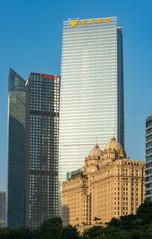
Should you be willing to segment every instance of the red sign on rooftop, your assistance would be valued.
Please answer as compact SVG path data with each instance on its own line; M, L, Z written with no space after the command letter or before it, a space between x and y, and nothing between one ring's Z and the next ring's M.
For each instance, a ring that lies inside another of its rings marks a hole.
M47 79L56 79L57 77L58 76L46 74L41 74L41 77Z

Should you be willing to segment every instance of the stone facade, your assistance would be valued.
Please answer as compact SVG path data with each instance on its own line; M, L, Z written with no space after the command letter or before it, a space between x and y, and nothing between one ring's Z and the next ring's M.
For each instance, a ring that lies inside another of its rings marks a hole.
M118 218L123 215L135 214L137 209L144 200L144 191L145 169L144 162L135 160L128 159L121 145L117 142L114 136L106 146L104 150L101 150L97 144L85 159L84 165L81 174L78 170L78 174L74 173L69 179L63 182L62 187L62 210L63 220L65 224L70 224L79 228L82 228L97 224L105 225L105 223L110 221L113 217Z

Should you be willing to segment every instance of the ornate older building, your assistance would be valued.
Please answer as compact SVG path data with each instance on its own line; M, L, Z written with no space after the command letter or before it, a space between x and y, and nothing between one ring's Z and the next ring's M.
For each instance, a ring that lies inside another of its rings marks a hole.
M98 145L94 147L86 158L82 170L75 171L68 174L68 179L62 183L62 197L63 219L64 223L73 225L79 227L80 229L95 224L104 224L109 221L114 217L118 218L123 215L135 214L137 209L144 200L144 175L145 167L142 161L128 159L121 145L117 142L114 136L106 146L104 150L101 150Z

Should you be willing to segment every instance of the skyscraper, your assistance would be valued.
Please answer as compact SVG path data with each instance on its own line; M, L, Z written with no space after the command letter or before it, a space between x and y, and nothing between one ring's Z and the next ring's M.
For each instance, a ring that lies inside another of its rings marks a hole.
M6 193L4 192L0 192L0 228L2 228L6 226Z
M12 228L20 227L24 225L24 178L25 164L25 83L24 79L17 74L13 69L10 69L9 74L9 85L8 108L8 194L7 217L7 227Z
M62 181L65 178L66 172L75 170L80 167L87 152L96 142L102 147L107 143L109 138L113 136L124 146L124 104L123 69L123 57L122 34L122 28L118 27L116 17L107 18L85 19L70 19L64 22L63 31L62 59L61 70L61 93L60 116L60 132L59 136L60 160L60 177Z
M146 189L146 198L152 201L152 116L148 116L150 117L147 117L146 122L146 185L145 183Z
M58 215L58 165L59 123L59 97L60 77L58 76L45 74L31 73L29 78L26 84L26 200L26 225L34 228L38 226L45 220L51 217L54 217Z

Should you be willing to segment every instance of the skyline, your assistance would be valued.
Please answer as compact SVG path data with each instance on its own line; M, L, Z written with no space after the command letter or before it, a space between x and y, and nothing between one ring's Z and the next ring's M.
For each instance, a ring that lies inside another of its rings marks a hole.
M125 136L126 152L131 159L144 159L145 125L145 121L146 117L152 114L152 104L150 101L150 96L152 83L150 81L152 70L150 67L152 51L151 43L152 37L152 30L150 27L152 22L151 15L151 2L147 6L144 1L139 1L123 3L117 0L117 4L113 1L98 3L98 1L91 2L85 1L82 2L78 1L76 5L73 1L69 6L68 0L60 4L53 2L52 4L47 1L32 2L28 1L16 1L8 4L8 0L1 3L0 14L0 25L1 29L0 50L1 54L0 69L0 89L1 101L0 106L1 110L0 115L1 120L0 127L1 136L0 141L0 153L1 151L0 168L0 190L6 190L7 178L7 117L8 77L8 70L10 66L20 75L26 79L31 72L44 72L52 74L60 74L61 52L62 25L63 21L71 17L75 17L86 18L95 17L118 16L118 22L124 29L124 67L125 97ZM85 5L87 2L87 12ZM81 10L79 7L81 3ZM138 84L140 80L141 85ZM51 8L53 6L53 12ZM7 10L7 19L6 17Z

